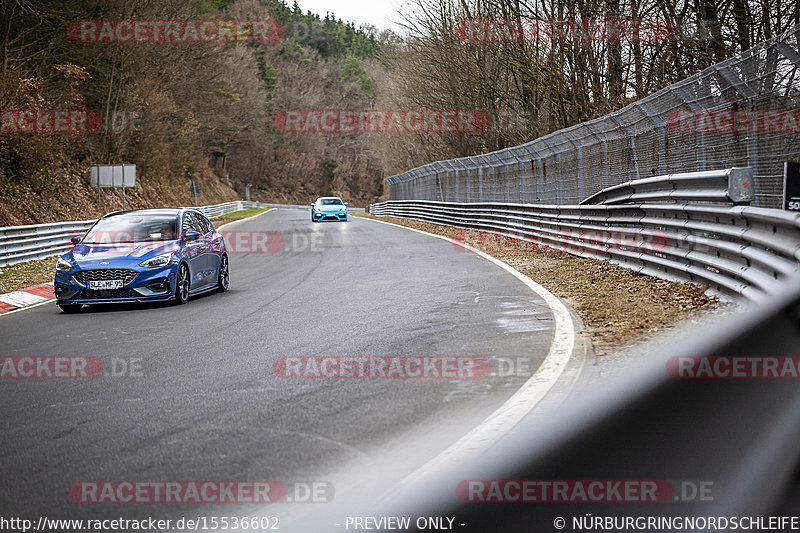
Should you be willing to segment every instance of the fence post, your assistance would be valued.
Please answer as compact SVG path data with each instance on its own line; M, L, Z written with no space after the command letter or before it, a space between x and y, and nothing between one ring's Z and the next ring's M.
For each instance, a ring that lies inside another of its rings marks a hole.
M650 119L653 124L657 137L657 143L659 147L658 154L658 160L657 175L663 175L667 173L665 156L666 134L666 122L657 120L658 114L652 111L651 107L645 102L641 100L633 104L640 108L645 115Z
M706 169L706 163L705 140L704 132L699 129L696 133L697 144L696 149L697 159L696 170L701 171ZM697 111L702 110L702 107L683 89L681 85L677 85L669 89L692 111Z
M574 147L576 151L577 167L576 185L577 201L573 203L579 203L585 196L584 192L583 159L583 147L581 143L575 139L571 131L567 128L563 133Z
M478 167L477 169L478 181L478 202L482 202L483 200L483 186L482 167Z

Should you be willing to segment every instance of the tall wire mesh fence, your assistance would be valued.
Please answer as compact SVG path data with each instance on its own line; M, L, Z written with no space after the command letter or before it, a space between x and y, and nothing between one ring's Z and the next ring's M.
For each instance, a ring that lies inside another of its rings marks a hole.
M603 188L632 180L665 174L750 166L754 171L755 206L775 208L781 207L784 162L800 158L800 24L776 37L608 115L558 131L525 144L491 153L436 162L387 178L391 200L425 200L463 202L512 202L559 205L576 204Z

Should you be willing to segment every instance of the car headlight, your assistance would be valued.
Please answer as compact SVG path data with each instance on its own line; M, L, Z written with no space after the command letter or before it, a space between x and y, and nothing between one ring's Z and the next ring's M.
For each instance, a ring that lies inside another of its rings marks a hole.
M173 257L173 253L166 253L146 260L141 262L139 266L146 268L153 268L167 266L172 263Z
M64 259L63 258L59 258L56 264L56 270L61 271L68 271L73 269L73 265Z

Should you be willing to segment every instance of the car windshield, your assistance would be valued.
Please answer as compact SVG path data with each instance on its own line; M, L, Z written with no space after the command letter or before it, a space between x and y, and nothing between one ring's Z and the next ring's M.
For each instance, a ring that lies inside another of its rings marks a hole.
M81 242L85 244L110 244L151 242L177 240L178 217L170 215L137 215L132 214L115 216L99 221Z
M322 199L318 200L318 204L321 205L343 205L343 203L340 199L336 198L324 198L326 199Z

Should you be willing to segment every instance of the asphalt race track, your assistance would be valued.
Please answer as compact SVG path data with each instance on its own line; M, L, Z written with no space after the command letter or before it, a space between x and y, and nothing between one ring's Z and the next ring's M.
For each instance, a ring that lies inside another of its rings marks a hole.
M442 421L479 420L502 404L522 385L546 356L552 339L553 314L521 281L490 262L444 240L353 216L349 223L311 223L307 209L277 209L228 229L228 240L240 239L231 260L231 290L197 297L184 306L158 304L91 308L78 315L63 315L53 302L0 317L0 354L4 356L87 356L102 359L105 374L93 379L1 379L2 429L0 504L6 516L81 518L203 515L203 504L78 504L70 498L69 487L80 481L176 481L321 480L345 463L372 470L377 452L408 433L435 431ZM530 367L513 375L465 379L290 379L276 376L272 364L286 356L477 356L491 359L527 360ZM420 463L438 453L446 444L439 441L412 454ZM461 435L452 431L451 443Z

